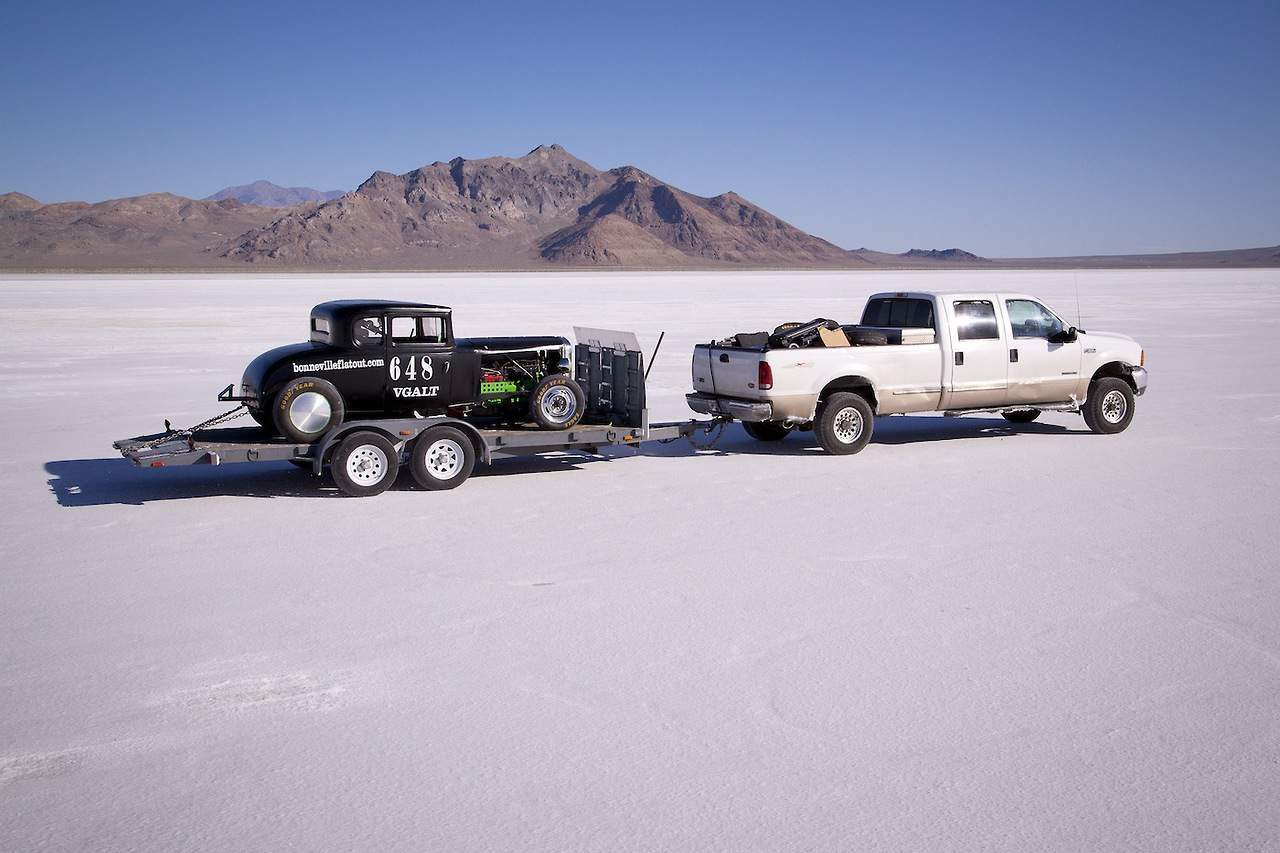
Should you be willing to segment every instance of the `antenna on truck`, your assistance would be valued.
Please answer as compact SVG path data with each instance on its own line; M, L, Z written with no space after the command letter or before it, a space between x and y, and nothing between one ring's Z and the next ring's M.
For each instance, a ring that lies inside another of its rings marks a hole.
M1077 322L1076 326L1078 330L1082 326L1080 304L1078 281L1078 273L1073 271L1073 280L1075 288L1075 296L1077 311Z

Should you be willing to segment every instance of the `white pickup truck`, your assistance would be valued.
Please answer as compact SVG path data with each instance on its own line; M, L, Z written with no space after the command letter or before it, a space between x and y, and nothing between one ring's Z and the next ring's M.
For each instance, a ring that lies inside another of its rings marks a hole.
M1125 430L1134 416L1135 400L1147 387L1144 352L1134 340L1122 335L1081 330L1067 324L1040 300L1023 294L978 292L885 292L870 297L859 325L843 326L828 320L780 325L773 333L749 333L695 347L692 368L693 392L686 396L693 411L741 420L750 436L763 441L781 440L794 428L813 429L822 448L831 454L856 454L871 439L875 416L934 411L950 415L996 411L1013 423L1030 423L1043 411L1080 412L1091 431L1107 434Z

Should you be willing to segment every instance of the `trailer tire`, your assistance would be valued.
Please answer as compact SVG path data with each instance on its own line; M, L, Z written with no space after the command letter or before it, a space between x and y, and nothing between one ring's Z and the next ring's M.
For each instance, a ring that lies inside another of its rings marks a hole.
M771 442L782 440L791 432L792 428L780 422L772 421L763 421L761 422L743 422L742 426L747 435L758 441Z
M824 403L815 423L815 431L819 443L823 450L834 455L850 455L860 452L870 440L874 427L874 414L868 401L861 395L850 392L837 392L829 396Z
M1135 399L1132 388L1122 379L1114 377L1102 377L1091 383L1086 401L1082 409L1085 422L1089 429L1096 434L1114 434L1124 431L1131 424L1135 411Z
M342 423L345 416L345 406L341 395L333 384L316 377L304 376L290 380L276 394L272 407L272 417L277 433L299 443L312 443L323 437L326 432Z
M470 439L457 428L440 426L423 431L410 448L410 470L414 481L425 490L447 490L455 488L467 480L471 474L475 463L475 449Z
M581 420L586 408L586 399L581 387L576 381L567 374L555 374L546 377L535 387L530 399L530 412L533 419L541 428L549 430L566 430L571 428Z
M331 472L335 483L342 492L353 497L373 496L386 491L395 481L399 472L399 455L392 443L382 435L369 431L359 431L345 437L331 458Z
M1027 424L1036 420L1040 414L1040 410L1019 410L1011 412L1002 412L1002 417L1011 423L1018 424Z

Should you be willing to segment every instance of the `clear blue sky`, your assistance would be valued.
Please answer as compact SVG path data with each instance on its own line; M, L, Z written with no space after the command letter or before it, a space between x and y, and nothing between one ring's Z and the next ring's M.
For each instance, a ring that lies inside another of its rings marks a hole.
M0 13L0 191L19 190L43 200L100 199L165 190L196 197L257 178L324 189L353 188L377 168L398 172L457 156L517 155L552 141L600 168L632 164L699 195L733 190L795 224L847 248L961 247L992 256L1227 248L1280 244L1280 2L1234 3L903 3L707 2L333 3L282 3L9 2Z

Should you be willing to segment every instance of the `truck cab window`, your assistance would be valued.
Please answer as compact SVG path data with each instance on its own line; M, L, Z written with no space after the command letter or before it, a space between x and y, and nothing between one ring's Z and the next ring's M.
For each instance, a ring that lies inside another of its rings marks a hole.
M864 310L861 325L877 327L902 328L935 328L932 302L926 299L906 298L880 298L870 300Z
M383 342L383 321L381 317L364 317L355 321L353 325L353 341L360 346L377 346Z
M1065 329L1062 321L1041 304L1030 300L1007 300L1006 304L1012 331L1013 338L1049 338Z
M958 340L970 340L999 339L999 334L994 306L991 301L981 300L967 300L953 302Z
M391 319L391 338L394 343L406 343L435 345L444 344L444 324L441 317L420 317L396 316Z

